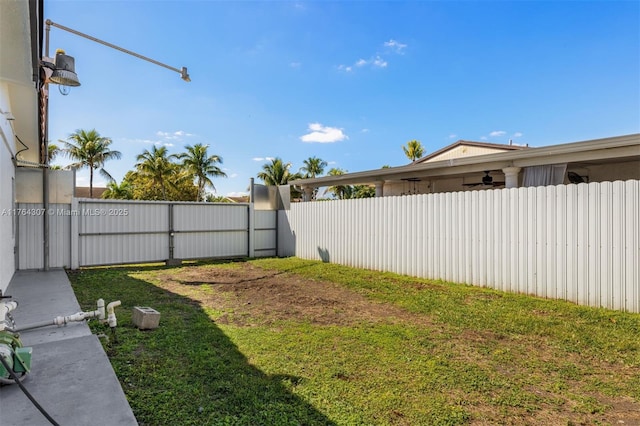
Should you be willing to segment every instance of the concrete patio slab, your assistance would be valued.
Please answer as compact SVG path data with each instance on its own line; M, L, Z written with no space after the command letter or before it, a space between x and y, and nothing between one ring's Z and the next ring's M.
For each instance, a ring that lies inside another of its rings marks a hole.
M21 334L23 345L33 347L32 371L23 382L26 388L59 425L81 426L92 424L115 425L138 425L118 380L98 338L90 332L88 325L84 321L60 327L52 326L40 329L25 331ZM13 315L17 326L47 321L59 315L67 315L81 311L64 270L43 272L16 272L6 292L20 303ZM0 386L0 426L37 426L50 424L20 389L17 385Z
M19 306L12 314L18 327L49 321L60 315L67 315L75 313L81 310L66 274L63 269L46 272L28 271L20 271L15 274L5 294L12 296L12 300L18 301ZM24 331L20 334L24 346L32 346L36 344L62 340L90 335L91 332L86 322L73 322L61 327L55 326Z

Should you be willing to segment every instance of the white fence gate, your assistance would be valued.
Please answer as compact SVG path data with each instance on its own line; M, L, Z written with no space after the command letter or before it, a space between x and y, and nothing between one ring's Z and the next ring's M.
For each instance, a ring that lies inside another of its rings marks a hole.
M43 232L45 216L49 223L49 267L77 267L84 266L164 261L174 259L224 258L272 256L276 254L277 229L276 224L277 211L255 210L251 204L158 202L82 199L73 199L72 204L52 204L45 213L41 204L20 204L18 208L32 213L18 216L18 269L41 269L44 264Z
M279 255L291 255L357 267L488 287L500 290L567 300L584 305L640 312L640 181L618 181L586 184L447 193L295 204L280 218Z

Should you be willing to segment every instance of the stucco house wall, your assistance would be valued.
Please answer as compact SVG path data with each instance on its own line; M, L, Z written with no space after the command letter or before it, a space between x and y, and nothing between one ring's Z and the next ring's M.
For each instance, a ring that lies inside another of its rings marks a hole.
M15 148L13 133L10 123L5 114L0 114L0 235L2 238L2 244L0 244L0 289L3 293L8 286L11 279L15 271L15 260L14 256L15 238L15 219L13 214L14 200L15 169L12 160ZM6 83L0 82L0 109L3 111L9 111L8 89Z
M37 83L39 32L37 28L43 3L34 0L8 1L0 1L0 78L0 269L0 290L5 291L15 271L16 259L14 254L16 242L17 222L14 210L16 195L16 162L29 165L38 164L40 155L39 143L40 133ZM24 142L18 143L16 135Z

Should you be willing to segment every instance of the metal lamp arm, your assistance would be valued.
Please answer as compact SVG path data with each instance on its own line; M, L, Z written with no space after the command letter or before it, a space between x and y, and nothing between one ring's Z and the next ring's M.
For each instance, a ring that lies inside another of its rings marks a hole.
M183 67L180 69L170 66L155 60L126 49L107 42L59 24L58 24L48 19L45 21L46 25L46 56L49 57L49 36L50 26L52 26L90 40L120 51L138 58L179 73L182 79L187 82L191 81L187 72L187 68Z

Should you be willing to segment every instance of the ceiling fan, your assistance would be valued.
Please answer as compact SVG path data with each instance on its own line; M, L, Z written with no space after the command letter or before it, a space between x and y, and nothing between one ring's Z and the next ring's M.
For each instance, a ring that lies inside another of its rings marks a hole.
M481 185L484 186L492 186L490 187L504 186L505 182L495 181L493 181L493 177L490 175L490 171L484 171L485 175L485 176L482 177L482 181L481 182L473 183L465 183L463 184L464 186L473 187Z
M575 184L588 182L581 176L577 173L570 170L567 174L569 182Z

